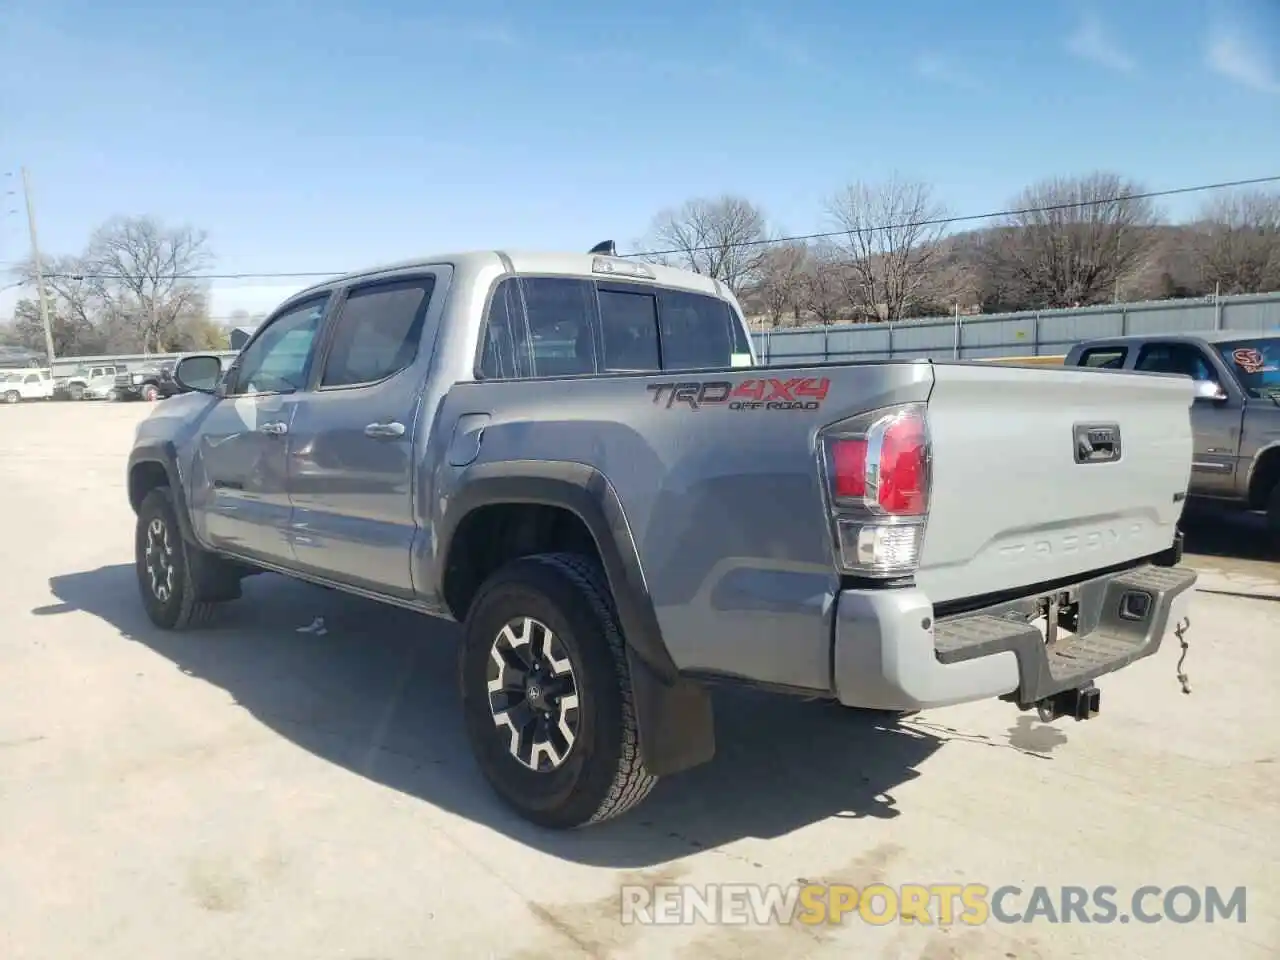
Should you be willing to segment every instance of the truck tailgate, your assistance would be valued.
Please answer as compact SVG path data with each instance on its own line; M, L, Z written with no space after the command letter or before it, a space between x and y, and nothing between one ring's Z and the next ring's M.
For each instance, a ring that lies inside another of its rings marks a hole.
M935 385L927 404L933 459L930 506L917 581L935 603L979 596L1070 577L1164 551L1173 540L1192 466L1191 381L1182 378L1070 369L1041 369L942 363L934 365ZM1113 459L1106 441L1118 432L1119 456Z

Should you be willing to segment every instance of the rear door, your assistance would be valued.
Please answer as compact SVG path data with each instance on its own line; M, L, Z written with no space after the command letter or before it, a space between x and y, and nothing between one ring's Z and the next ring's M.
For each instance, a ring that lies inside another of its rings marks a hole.
M1227 401L1195 400L1192 405L1191 415L1194 449L1190 493L1199 496L1230 496L1234 492L1241 421L1241 399L1233 384L1223 384L1214 365L1197 344L1180 341L1150 341L1141 347L1134 361L1134 370L1182 375L1197 381L1206 381L1218 384L1229 394Z
M445 266L349 287L331 329L315 390L298 399L288 441L288 481L292 508L290 534L298 564L307 571L341 582L408 598L413 595L410 559L416 533L414 435L421 428L419 407L451 268Z
M306 390L329 297L323 294L289 305L265 322L238 358L228 376L226 395L213 405L200 426L192 489L192 516L209 544L243 556L291 566L295 560L288 532L291 508L286 485L286 444L298 397Z

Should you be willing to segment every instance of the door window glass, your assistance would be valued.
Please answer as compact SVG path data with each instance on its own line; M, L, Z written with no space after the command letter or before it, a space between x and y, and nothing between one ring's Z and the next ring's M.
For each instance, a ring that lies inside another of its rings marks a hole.
M418 355L424 324L435 282L433 277L423 277L410 280L376 284L351 291L341 308L321 382L322 387L348 386L370 384L389 378L410 366Z
M1161 372L1188 376L1195 380L1217 381L1217 376L1201 351L1191 344L1179 343L1153 343L1143 347L1139 354L1135 367L1139 371Z
M239 394L286 393L304 389L307 382L313 348L328 297L328 295L294 307L269 322L260 335L240 354L234 392Z

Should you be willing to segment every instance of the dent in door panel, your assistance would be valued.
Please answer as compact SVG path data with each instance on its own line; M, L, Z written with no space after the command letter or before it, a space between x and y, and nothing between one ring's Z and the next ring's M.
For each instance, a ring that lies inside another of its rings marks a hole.
M290 555L286 532L290 517L284 439L261 432L262 425L269 422L289 422L293 408L284 398L275 395L243 397L225 400L212 409L201 427L192 483L192 512L204 536L213 544L238 551L284 559Z

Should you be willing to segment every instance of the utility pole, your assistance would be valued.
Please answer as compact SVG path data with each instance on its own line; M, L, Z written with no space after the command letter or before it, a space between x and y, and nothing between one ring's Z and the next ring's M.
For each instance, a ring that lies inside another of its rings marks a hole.
M37 285L40 313L44 331L48 364L52 368L55 352L48 306L48 300L44 280L41 256L39 251L36 225L28 172L25 166L21 170L23 182L24 196L26 205L31 247Z

